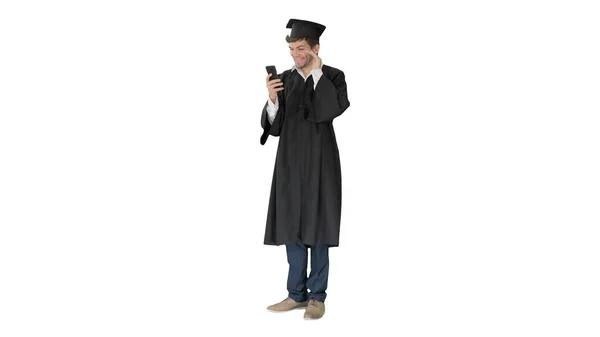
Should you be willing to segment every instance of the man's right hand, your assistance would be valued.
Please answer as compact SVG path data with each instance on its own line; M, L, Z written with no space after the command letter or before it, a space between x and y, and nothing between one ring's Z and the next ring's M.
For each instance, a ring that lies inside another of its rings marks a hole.
M269 97L274 104L277 96L277 92L284 90L283 85L283 84L280 79L278 79L270 80L270 79L272 75L273 74L269 73L266 78L266 85L269 93Z

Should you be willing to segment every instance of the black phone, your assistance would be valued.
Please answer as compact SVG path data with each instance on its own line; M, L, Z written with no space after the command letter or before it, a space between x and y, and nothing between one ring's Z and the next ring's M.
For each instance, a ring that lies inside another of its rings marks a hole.
M266 67L267 73L270 74L268 73L272 74L272 75L269 80L279 79L278 78L278 74L275 66L273 65L269 65L267 66Z

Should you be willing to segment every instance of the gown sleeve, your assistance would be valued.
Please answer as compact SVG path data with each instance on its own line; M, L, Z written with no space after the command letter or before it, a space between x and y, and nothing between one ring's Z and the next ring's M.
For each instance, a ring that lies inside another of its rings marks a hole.
M321 76L316 86L306 98L305 120L314 123L323 123L330 122L335 118L342 114L350 105L347 95L347 86L345 80L344 72L340 71L330 79L325 76ZM311 75L307 81L307 90L314 84Z
M279 136L285 119L285 100L283 99L285 90L285 76L279 75L283 82L284 90L278 92L278 98L279 107L276 114L275 118L272 123L269 122L268 117L267 109L268 105L268 100L264 105L261 116L261 125L263 129L263 133L260 139L261 146L265 144L269 135L275 136Z

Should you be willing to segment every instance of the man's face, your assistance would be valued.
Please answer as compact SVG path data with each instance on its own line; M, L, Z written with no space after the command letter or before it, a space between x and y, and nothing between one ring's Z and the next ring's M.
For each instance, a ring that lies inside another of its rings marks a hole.
M290 54L293 58L297 68L301 69L307 66L309 66L312 61L313 57L308 53L308 50L312 50L306 40L301 40L303 41L298 41L289 43ZM318 45L316 45L314 50L312 49L313 52L318 53Z

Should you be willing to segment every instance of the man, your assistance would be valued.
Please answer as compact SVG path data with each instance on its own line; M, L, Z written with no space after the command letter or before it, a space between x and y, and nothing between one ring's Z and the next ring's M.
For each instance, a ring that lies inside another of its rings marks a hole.
M320 319L324 314L329 265L328 248L339 246L341 207L341 174L339 154L332 121L349 107L344 72L324 64L319 56L319 38L326 27L320 24L303 20L291 19L285 28L291 28L291 33L286 38L295 65L281 74L268 74L266 81L269 97L262 111L261 125L264 130L260 142L264 145L269 135L280 137L273 176L266 225L264 245L285 245L289 267L287 283L288 297L279 303L269 306L268 310L280 312L305 307L304 319ZM311 272L307 279L308 247L311 252ZM276 75L279 79L270 79Z

